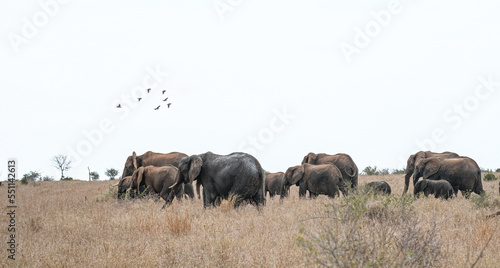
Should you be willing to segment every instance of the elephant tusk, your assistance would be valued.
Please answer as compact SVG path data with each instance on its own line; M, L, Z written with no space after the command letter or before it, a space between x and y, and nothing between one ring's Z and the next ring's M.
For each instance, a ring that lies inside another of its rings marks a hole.
M179 183L177 182L175 183L171 186L168 188L170 189L174 187Z
M117 187L119 183L115 183L117 184L113 184L112 187Z

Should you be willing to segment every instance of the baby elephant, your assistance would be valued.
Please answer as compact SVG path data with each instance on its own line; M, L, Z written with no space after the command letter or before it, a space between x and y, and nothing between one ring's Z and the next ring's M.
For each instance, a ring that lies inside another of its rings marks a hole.
M435 198L442 198L447 199L453 197L453 188L449 182L445 180L432 180L424 179L417 182L414 188L414 195L418 197L420 192L423 192L426 197L430 194L434 194Z
M166 201L166 202L163 208L171 203L175 197L181 201L184 193L183 183L179 183L179 173L177 167L170 165L159 167L152 166L140 167L136 170L134 172L132 176L129 189L133 192L140 190L143 185L150 193L160 194L158 195Z
M282 196L281 195L283 190L284 192L285 190L284 196L288 196L289 186L285 189L284 184L285 174L282 172L278 172L274 173L266 173L265 183L265 187L266 195L268 191L270 195L270 198L272 198L276 195Z
M367 188L368 187L374 191L376 193L380 193L390 195L391 193L391 188L389 184L387 182L383 181L375 181L367 184Z

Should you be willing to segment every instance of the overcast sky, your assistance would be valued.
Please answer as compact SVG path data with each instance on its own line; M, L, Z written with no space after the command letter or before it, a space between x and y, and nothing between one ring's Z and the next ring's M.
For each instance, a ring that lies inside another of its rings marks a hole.
M118 2L41 0L37 1L1 1L0 6L0 49L1 125L0 154L2 178L6 177L7 158L18 158L19 176L32 170L59 179L59 172L51 166L51 157L60 154L72 156L73 168L66 174L76 179L88 179L87 167L103 176L106 168L116 168L121 172L126 159L134 150L140 155L148 150L165 153L175 151L194 154L210 151L220 154L243 151L253 154L267 171L284 171L290 166L299 164L307 152L349 153L361 170L368 165L383 168L403 168L409 155L420 150L451 151L474 158L483 168L500 168L499 132L500 98L500 3L492 1L322 1L170 0L122 1Z

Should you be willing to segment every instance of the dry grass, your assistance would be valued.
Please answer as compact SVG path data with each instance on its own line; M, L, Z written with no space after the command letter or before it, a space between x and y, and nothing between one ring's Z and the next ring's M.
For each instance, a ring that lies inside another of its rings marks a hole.
M247 205L235 210L230 202L224 200L219 208L203 209L201 200L179 202L175 199L172 205L161 211L164 202L151 199L117 201L107 196L112 181L97 182L63 181L37 183L37 186L18 186L17 196L18 208L16 235L18 239L16 261L7 260L6 243L0 254L0 267L302 267L319 264L317 256L325 253L312 250L326 241L325 231L337 236L337 242L345 246L345 258L351 266L395 267L402 266L469 267L475 262L487 242L492 238L475 267L497 267L500 262L500 228L496 230L500 216L487 220L486 216L500 210L500 203L498 195L498 181L483 182L488 196L482 199L478 197L467 200L461 196L450 201L437 200L432 198L412 201L413 212L398 210L398 201L403 189L404 180L401 175L383 176L360 176L360 185L375 180L385 180L391 185L393 194L390 205L385 204L387 198L367 198L358 218L352 217L356 209L348 213L343 198L331 200L323 196L313 200L298 200L298 188L292 187L290 196L281 203L278 198L269 201L260 212L255 207ZM427 248L432 250L414 252L428 258L429 262L404 263L400 255L403 247ZM0 234L5 240L7 236L7 219L5 205L0 220ZM358 223L360 231L355 230L351 236L341 232ZM6 201L7 188L3 185L0 189L0 199ZM355 243L345 241L356 237ZM320 238L316 244L313 238Z

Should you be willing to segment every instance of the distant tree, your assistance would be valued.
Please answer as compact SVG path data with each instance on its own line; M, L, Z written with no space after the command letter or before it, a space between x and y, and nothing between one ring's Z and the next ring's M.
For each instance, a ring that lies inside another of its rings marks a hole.
M500 168L498 168L494 171L496 172L500 172Z
M41 175L39 172L31 171L28 173L23 175L22 179L20 180L21 182L21 184L28 184L28 182L35 182L39 177L40 179Z
M406 172L406 167L405 167L401 169L393 169L391 173L392 174L405 174Z
M385 169L381 169L378 173L378 175L389 175L390 173L388 168L383 168Z
M490 173L492 172L492 169L484 168L480 167L481 172Z
M62 180L66 180L71 181L74 179L71 177L64 177L62 178L60 179Z
M54 178L49 176L44 176L39 179L42 181L54 181Z
M64 177L64 171L68 171L71 167L71 160L65 155L57 155L52 158L52 163L54 167L58 168L61 172L61 179L65 178Z
M118 173L118 170L117 170L113 168L109 168L111 169L107 169L104 174L110 178L110 180L114 180Z
M93 171L89 173L90 178L93 180L99 180L100 175L97 173L99 172Z
M362 172L367 175L378 175L379 173L376 166L372 167L370 166L365 167Z

